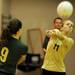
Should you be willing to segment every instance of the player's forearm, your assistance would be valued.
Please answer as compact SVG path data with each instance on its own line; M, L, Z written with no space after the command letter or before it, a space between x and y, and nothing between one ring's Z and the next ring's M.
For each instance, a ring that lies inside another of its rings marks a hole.
M46 49L44 48L43 49L43 50L46 54Z
M19 65L20 64L25 61L26 57L26 55L22 55L17 64Z
M46 35L49 37L55 36L59 38L60 39L62 39L67 38L63 35L62 31L61 33L58 29L54 29L52 30L48 30L46 31Z

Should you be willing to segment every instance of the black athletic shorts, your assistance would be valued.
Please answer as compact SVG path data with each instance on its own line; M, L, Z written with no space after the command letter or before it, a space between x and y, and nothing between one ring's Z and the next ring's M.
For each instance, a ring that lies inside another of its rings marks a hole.
M48 71L44 69L42 69L42 75L66 75L66 72L58 72L52 71Z

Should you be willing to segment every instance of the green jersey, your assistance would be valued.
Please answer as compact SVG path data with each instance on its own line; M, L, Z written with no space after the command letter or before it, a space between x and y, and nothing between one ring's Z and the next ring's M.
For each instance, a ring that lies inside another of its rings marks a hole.
M8 73L12 75L15 75L16 67L18 61L21 56L22 55L27 53L27 48L28 50L27 46L23 45L20 41L16 39L11 37L8 41L9 42L4 43L0 48L0 71Z

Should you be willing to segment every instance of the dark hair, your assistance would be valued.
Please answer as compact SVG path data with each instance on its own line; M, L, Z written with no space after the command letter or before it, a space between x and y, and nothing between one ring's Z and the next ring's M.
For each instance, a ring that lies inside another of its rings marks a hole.
M21 21L15 18L13 19L11 19L8 24L6 28L2 31L1 40L7 40L14 34L16 34L19 29L22 28L22 24Z
M60 17L56 17L53 22L55 23L56 19L60 19L62 22L62 18Z

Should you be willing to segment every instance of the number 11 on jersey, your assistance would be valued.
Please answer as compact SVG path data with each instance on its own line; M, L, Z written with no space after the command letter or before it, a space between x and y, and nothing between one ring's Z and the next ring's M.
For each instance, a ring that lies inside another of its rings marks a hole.
M54 48L57 52L59 48L59 45L55 44L53 48L53 50Z

